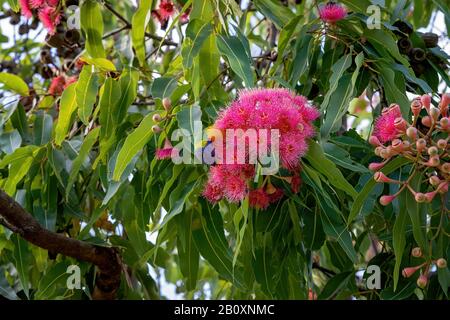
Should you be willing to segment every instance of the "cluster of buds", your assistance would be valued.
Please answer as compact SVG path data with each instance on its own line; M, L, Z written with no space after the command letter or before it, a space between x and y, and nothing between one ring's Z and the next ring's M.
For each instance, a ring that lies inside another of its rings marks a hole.
M394 104L383 110L382 114L376 121L374 133L368 140L375 148L375 154L384 160L382 162L369 164L369 169L375 172L374 178L376 182L396 184L400 186L399 191L392 195L385 195L380 198L381 205L389 205L404 189L408 189L414 196L415 200L420 203L432 201L436 195L447 193L450 179L450 168L448 146L450 127L450 120L448 116L448 106L450 102L450 94L444 94L438 106L432 106L430 95L424 95L412 101L411 108L413 117L411 122L402 117L399 106ZM415 165L415 170L406 181L393 180L380 171L387 163L397 157L403 157L408 159ZM409 183L417 172L427 177L427 187L424 193L413 189Z
M157 113L153 115L153 120L156 124L152 126L152 130L156 135L166 130L160 126L167 120L171 118L172 103L169 98L164 98L162 101L162 105L166 112L165 116L161 116L161 115ZM174 148L168 138L166 132L166 138L163 147L156 150L156 158L160 160L170 159Z
M416 266L411 267L407 267L402 270L403 277L408 278L412 277L418 270L421 270L418 278L417 279L417 286L423 289L427 286L431 270L432 264L435 264L439 269L443 269L447 268L447 262L444 258L440 258L436 260L426 261ZM423 254L421 248L417 247L411 251L411 256L418 258L423 258Z

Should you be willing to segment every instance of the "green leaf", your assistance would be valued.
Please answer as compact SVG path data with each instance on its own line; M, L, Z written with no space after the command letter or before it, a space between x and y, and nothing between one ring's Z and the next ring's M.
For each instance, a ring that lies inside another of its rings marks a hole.
M375 187L376 183L374 179L370 179L363 188L358 194L354 201L347 221L347 225L350 225L353 221L359 214L368 196L373 189ZM402 158L396 158L385 166L381 171L387 175L401 167L409 162L409 160Z
M354 198L357 196L357 193L353 187L345 178L340 170L336 166L333 162L326 157L320 145L314 141L310 141L309 147L309 151L305 157L309 162L311 166L321 173L326 176L330 183L335 187L345 192L349 195Z
M26 176L30 169L30 168L34 161L34 157L28 157L20 161L16 161L12 163L9 169L9 175L4 186L4 191L12 197L15 193L17 184Z
M326 112L324 122L321 128L321 134L322 138L328 138L331 133L339 130L342 122L342 118L349 108L349 104L355 93L355 86L359 73L360 68L364 60L364 55L361 51L355 58L356 68L352 75L346 74L338 81L338 85L336 89L330 97L330 101L334 104L333 106L330 105L326 106ZM337 102L337 106L333 103Z
M78 114L81 120L85 125L89 125L89 119L92 113L95 102L96 102L98 89L98 77L94 71L92 66L85 66L80 74L79 79L76 86L76 98L78 109Z
M411 220L414 239L424 252L428 252L428 242L426 239L426 224L427 226L426 217L426 204L416 202L414 196L409 192L405 191L406 193L406 209L408 213ZM420 174L418 174L410 181L410 185L413 190L419 192L422 184L422 178Z
M87 51L92 58L105 58L106 56L104 48L102 42L103 32L104 30L102 13L98 2L93 0L87 0L82 3L80 14L81 27L85 33L86 37L86 42L85 46Z
M295 50L295 55L292 64L292 69L290 74L290 78L289 80L290 84L295 85L299 80L301 76L305 74L307 70L310 65L310 61L313 45L313 37L310 35L305 35L297 40L297 44Z
M151 90L153 98L160 98L158 99L170 98L172 94L175 90L177 87L177 78L161 77L154 80Z
M131 161L135 155L137 155L139 151L141 151L148 142L153 134L152 127L155 123L151 117L158 112L154 112L149 114L144 118L136 129L131 133L127 137L118 155L116 164L113 175L113 180L119 181L125 169Z
M105 58L92 58L85 55L80 58L80 59L85 62L96 67L97 68L101 71L106 72L116 71L116 68L114 64L109 60Z
M31 257L27 242L18 235L16 234L11 236L11 241L13 242L14 246L13 256L14 260L14 264L19 276L20 283L25 294L29 299L30 295L30 285L29 268L31 265Z
M284 27L287 21L290 21L294 17L294 13L288 8L284 6L279 2L272 0L254 0L253 3L260 12L274 22L276 26L280 29Z
M403 254L406 243L406 235L405 237L406 227L409 221L407 211L405 200L406 202L406 192L402 192L399 198L400 199L399 204L400 204L399 213L396 218L395 223L393 229L393 247L395 256L394 279L394 293L396 290L400 273L400 268Z
M302 17L303 16L299 15L294 17L293 17L280 32L280 34L278 42L278 58L281 62L282 61L284 52L292 38L293 35L299 25L299 23Z
M17 130L13 130L13 131L1 134L0 139L0 150L1 150L8 155L12 153L21 146L22 142L22 138L20 134Z
M131 68L125 68L119 80L120 85L121 89L121 97L118 102L111 111L113 116L116 123L119 124L123 122L126 115L129 107L134 101L137 95L137 89L139 78L139 71L135 70Z
M75 83L68 86L64 91L61 98L60 105L60 109L59 114L58 121L55 128L55 142L57 146L61 146L61 144L65 138L69 129L72 124L74 120L74 114L77 109L76 96L76 83Z
M81 147L78 155L73 162L69 177L68 182L66 189L66 199L68 197L78 174L80 170L82 165L88 157L91 150L93 146L97 140L100 131L100 127L97 127L91 131L85 138Z
M100 90L100 96L99 105L100 111L99 116L99 120L101 127L100 135L102 139L111 137L116 129L117 124L115 123L113 113L117 105L121 98L121 87L120 83L112 78L107 78L104 84Z
M337 165L355 172L367 173L370 171L366 167L355 161L350 158L350 154L344 149L340 147L335 144L326 142L323 146L324 152L327 157Z
M140 1L139 6L132 18L132 26L131 37L134 48L138 59L141 66L145 65L145 60L146 54L144 38L145 36L145 31L151 15L151 11L153 0L148 0L146 1Z
M7 166L15 162L21 162L25 159L33 156L34 152L39 149L35 146L29 145L31 146L25 146L17 149L11 154L4 156L2 160L0 162L0 169L4 169Z
M6 90L14 91L22 96L28 96L29 94L29 89L27 84L20 77L16 75L3 72L1 72L0 75L0 82Z
M381 76L383 83L388 104L395 103L399 104L403 115L406 116L409 114L410 108L410 103L405 93L407 91L399 88L405 88L405 82L403 76L398 72L393 71L390 67L386 66L382 66L380 69Z
M58 297L62 297L67 290L67 280L70 275L67 271L69 266L69 261L63 261L53 266L47 270L46 274L41 277L38 286L35 297L33 297L37 300L47 300L54 299Z
M13 11L18 12L20 11L20 7L18 1L19 0L7 0L8 3L10 7Z
M185 68L189 68L192 66L194 58L198 55L200 51L205 40L209 37L213 30L213 26L210 22L206 22L199 19L194 19L190 21L186 30L186 38L183 44L182 52L181 52L183 59L183 64Z
M180 268L183 275L186 279L185 284L187 290L190 291L195 290L197 281L199 268L199 252L194 242L192 231L194 227L194 214L191 210L187 210L177 217L177 221L178 225L177 250L180 261Z
M51 140L51 136L53 127L53 120L52 116L46 113L41 113L36 116L36 118L34 124L34 144L39 146L47 143Z
M253 87L254 78L253 73L251 66L251 61L249 56L248 56L244 45L239 37L227 36L222 35L218 34L217 37L217 45L220 53L228 58L229 63L232 70L243 80L246 87L249 88Z
M353 272L345 272L336 275L327 282L327 283L318 297L319 300L329 300L336 296L337 294L347 286L351 278L355 276Z

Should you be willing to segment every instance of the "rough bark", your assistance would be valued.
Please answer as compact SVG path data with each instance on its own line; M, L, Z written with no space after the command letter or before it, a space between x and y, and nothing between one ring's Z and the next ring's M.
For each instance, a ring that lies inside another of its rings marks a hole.
M119 256L114 248L110 248L97 246L50 231L42 227L37 220L2 190L0 190L0 224L18 234L24 239L33 244L48 251L57 253L96 265L98 269L94 291L92 295L93 299L100 300L106 300L115 299L117 290L120 285L122 267Z

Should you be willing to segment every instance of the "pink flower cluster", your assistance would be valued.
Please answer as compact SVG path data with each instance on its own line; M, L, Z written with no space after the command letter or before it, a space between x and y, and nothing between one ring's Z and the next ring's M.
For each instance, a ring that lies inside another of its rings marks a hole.
M37 11L39 19L50 34L55 34L56 26L61 22L61 17L58 6L59 4L59 0L18 0L21 8L22 15L29 19L33 17L33 10Z
M340 20L344 19L347 13L346 9L341 5L337 3L330 1L325 5L319 8L319 15L321 20L325 22L333 24Z
M284 89L256 89L241 92L238 100L222 111L213 127L224 132L228 129L256 130L259 134L260 130L279 129L279 153L282 167L294 173L294 177L287 177L283 180L290 182L293 192L299 192L300 179L298 172L300 168L300 158L308 151L307 139L312 137L315 132L312 122L320 116L316 109L308 105L307 99L302 96L297 96L291 91ZM239 202L249 195L250 205L257 208L264 209L271 203L278 201L283 195L283 191L274 187L270 183L255 190L250 190L250 185L255 173L255 166L251 164L228 164L225 160L211 167L208 180L203 194L209 201L214 203L224 198L231 202ZM270 150L270 138L266 147ZM214 145L216 149L222 147Z
M169 18L174 14L175 10L175 6L173 2L169 0L161 0L159 6L157 10L153 10L152 13L153 17L157 19L160 23L162 25L167 25Z
M61 75L53 78L49 87L48 93L53 96L57 96L61 95L65 88L66 88L71 84L77 81L79 77L75 76L67 77L63 75Z
M394 104L389 108L384 109L381 116L376 120L373 135L377 137L381 143L385 143L391 141L396 138L398 133L395 124L395 120L402 117L400 109L398 105Z

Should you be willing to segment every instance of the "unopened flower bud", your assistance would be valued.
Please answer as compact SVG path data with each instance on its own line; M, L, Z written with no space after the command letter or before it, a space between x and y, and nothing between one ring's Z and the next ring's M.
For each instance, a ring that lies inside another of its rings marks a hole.
M443 107L448 107L448 106L450 103L450 94L448 93L444 93L446 94L442 94L441 99L440 106Z
M393 150L397 152L397 153L403 151L403 146L404 148L403 142L399 139L395 139L393 140L391 145Z
M421 121L422 124L427 127L431 127L432 123L432 118L429 116L424 116Z
M440 160L439 156L434 156L430 157L427 163L427 165L431 167L435 167L439 166L440 162Z
M404 133L405 132L407 128L407 124L406 120L401 117L395 118L394 125L398 132Z
M433 106L431 106L429 110L429 114L432 119L433 119L433 122L437 122L438 119L440 115L440 110L437 108Z
M278 190L269 182L266 187L266 193L270 195L275 193Z
M381 197L380 197L379 201L381 205L386 206L390 204L396 197L395 195L385 195Z
M418 266L414 267L408 267L403 269L402 272L403 277L408 278L412 276L421 266Z
M417 117L419 115L422 108L422 104L420 100L421 99L415 99L411 104L411 109L414 116Z
M437 147L433 146L429 148L428 148L427 152L430 156L434 156L438 154L438 150Z
M382 150L384 150L384 148L380 146L378 147L376 147L374 151L375 155L382 157L380 156L382 155L380 155Z
M422 94L421 99L422 105L428 110L430 108L431 100L431 96L427 94L423 95Z
M437 191L432 191L434 192L429 192L424 194L426 199L425 202L430 203L431 203L437 193Z
M420 247L416 247L412 249L411 255L414 257L418 258L422 257L422 251Z
M440 119L440 124L443 129L446 130L449 128L450 121L449 121L448 117L444 117Z
M381 156L384 160L385 159L389 158L391 153L389 148L385 148L381 150L380 153L380 158Z
M438 140L437 145L439 149L445 150L447 146L447 140L443 139L439 139L441 140Z
M370 144L374 146L380 146L381 144L378 138L377 137L372 135L371 137L370 135L369 142Z
M410 142L405 140L404 142L403 140L403 148L401 149L405 150L409 149L411 147Z
M383 162L377 163L379 162L371 162L373 163L369 164L369 170L373 171L377 171L381 170L384 166L385 164Z
M154 114L152 118L154 122L161 122L162 119L160 115L158 114Z
M172 105L170 98L164 98L162 101L163 106L166 111L169 111L171 109Z
M417 150L419 153L423 151L427 146L426 140L422 138L416 141L416 146Z
M447 261L443 258L441 258L437 260L436 263L437 267L441 269L447 268Z
M433 186L437 186L439 185L441 181L438 176L431 176L429 179L429 183Z
M414 140L417 138L417 129L414 127L409 127L406 131L407 136L411 139Z
M442 194L446 194L448 191L448 182L442 182L438 187L436 191L437 191Z
M155 133L159 133L163 130L157 125L153 125L152 127L152 131Z
M401 113L401 110L399 105L395 103L394 103L390 105L388 109L389 112L394 111L397 113Z
M419 192L415 194L415 198L416 202L421 203L425 202L426 200L426 198L424 194Z
M450 163L447 162L445 163L441 166L441 171L447 174L449 174L450 172Z
M425 275L421 274L417 280L417 286L423 289L427 286L428 282L428 277Z
M374 174L374 180L379 183L390 183L395 181L393 180L388 177L383 173L379 171Z

